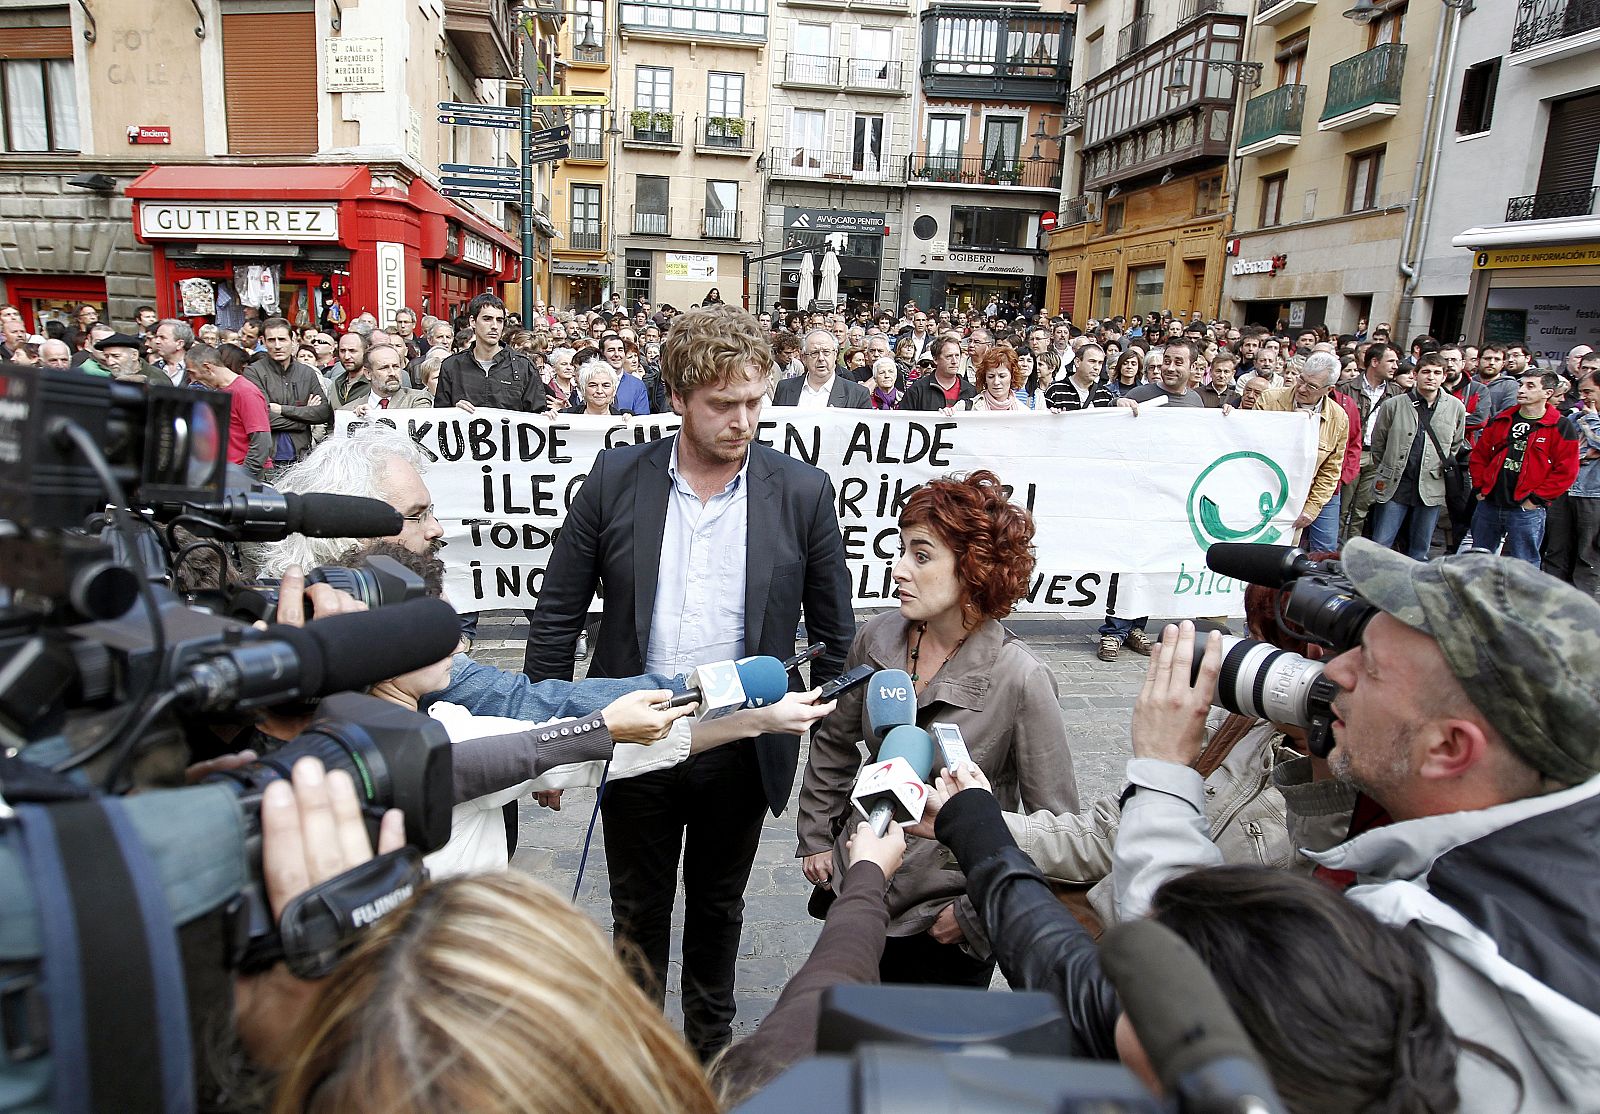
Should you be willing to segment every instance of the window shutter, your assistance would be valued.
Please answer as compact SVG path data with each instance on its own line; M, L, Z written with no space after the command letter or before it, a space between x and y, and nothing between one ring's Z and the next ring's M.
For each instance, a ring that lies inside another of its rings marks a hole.
M1075 309L1077 275L1074 271L1060 275L1058 311L1061 315L1071 318Z
M276 12L255 14L223 14L222 21L225 96L229 154L315 154L318 144L317 44L314 12Z
M1537 192L1541 194L1588 189L1595 185L1594 174L1597 156L1600 152L1600 93L1592 93L1552 103Z
M17 27L4 29L0 36L0 59L11 60L57 58L71 58L74 54L70 27Z

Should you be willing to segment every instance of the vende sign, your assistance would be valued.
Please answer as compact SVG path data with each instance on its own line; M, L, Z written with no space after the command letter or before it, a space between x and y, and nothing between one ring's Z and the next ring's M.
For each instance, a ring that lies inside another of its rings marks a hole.
M241 240L279 239L297 241L338 241L338 204L180 203L141 202L139 207L140 229L146 239Z

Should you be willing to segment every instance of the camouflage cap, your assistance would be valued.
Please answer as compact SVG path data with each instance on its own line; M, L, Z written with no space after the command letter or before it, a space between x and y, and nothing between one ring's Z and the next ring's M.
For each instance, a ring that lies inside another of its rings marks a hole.
M1449 666L1479 710L1523 760L1542 773L1564 783L1579 783L1600 771L1600 602L1521 560L1478 553L1418 562L1365 539L1355 538L1341 552L1342 567L1362 596L1394 618L1435 638Z

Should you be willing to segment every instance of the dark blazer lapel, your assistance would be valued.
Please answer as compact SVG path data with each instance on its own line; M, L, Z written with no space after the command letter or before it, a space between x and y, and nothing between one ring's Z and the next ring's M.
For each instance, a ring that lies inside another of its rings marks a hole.
M842 373L836 376L830 392L828 406L836 408L848 408L850 400L849 382Z
M745 655L759 654L773 567L773 554L769 540L778 537L781 501L783 497L783 476L769 455L775 451L753 443L747 477L750 485L747 497L747 547L745 610Z
M668 471L674 438L664 438L640 458L635 481L633 516L633 536L634 614L640 664L647 660L652 617L659 576L665 524L671 492L671 478Z

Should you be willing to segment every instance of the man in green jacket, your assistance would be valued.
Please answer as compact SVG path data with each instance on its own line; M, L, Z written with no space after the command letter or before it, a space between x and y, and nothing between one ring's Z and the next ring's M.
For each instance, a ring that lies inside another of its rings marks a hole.
M1405 543L1399 548L1414 560L1427 561L1434 529L1445 499L1444 466L1453 466L1465 435L1466 410L1462 402L1443 389L1444 370L1439 353L1424 353L1418 362L1414 389L1384 400L1376 409L1371 443L1374 465L1373 541L1392 548L1409 511Z

